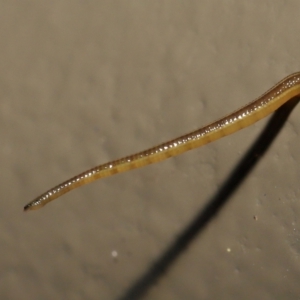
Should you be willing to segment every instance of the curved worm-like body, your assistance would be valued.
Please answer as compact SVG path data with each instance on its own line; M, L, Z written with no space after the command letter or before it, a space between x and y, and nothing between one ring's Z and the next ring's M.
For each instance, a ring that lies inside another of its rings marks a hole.
M197 130L144 151L113 161L97 166L74 177L56 186L38 197L24 207L24 210L32 210L40 208L49 202L76 188L94 181L98 179L106 177L161 161L209 143L249 126L262 119L276 110L286 102L296 96L300 94L300 72L289 75L257 99L238 110L212 123Z

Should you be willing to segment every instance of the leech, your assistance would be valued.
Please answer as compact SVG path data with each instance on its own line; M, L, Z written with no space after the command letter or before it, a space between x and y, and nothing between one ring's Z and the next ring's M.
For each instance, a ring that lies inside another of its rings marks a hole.
M290 99L300 94L300 71L286 77L257 99L238 110L212 123L197 130L177 138L141 152L113 161L97 166L74 177L56 186L38 197L24 207L24 211L38 209L55 199L76 188L102 178L155 163L180 154L192 149L202 146L249 126L262 119L276 110Z

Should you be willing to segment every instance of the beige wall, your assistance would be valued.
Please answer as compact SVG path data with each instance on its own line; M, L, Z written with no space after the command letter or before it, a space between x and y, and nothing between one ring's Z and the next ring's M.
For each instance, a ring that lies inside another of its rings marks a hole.
M141 290L146 292L145 299L295 299L299 296L300 210L299 175L300 171L299 130L299 106L294 112L268 152L216 217L203 232L197 234L168 266L165 275L145 278L155 261L161 260L178 236L182 234L222 185L230 172L264 127L264 121L234 135L166 162L103 180L70 193L39 211L23 213L21 208L34 197L71 176L95 165L141 150L195 129L240 107L261 94L283 77L300 69L300 1L249 1L154 1L78 1L72 0L34 1L1 0L0 5L0 224L0 299L125 299L142 279ZM119 255L114 259L113 250Z

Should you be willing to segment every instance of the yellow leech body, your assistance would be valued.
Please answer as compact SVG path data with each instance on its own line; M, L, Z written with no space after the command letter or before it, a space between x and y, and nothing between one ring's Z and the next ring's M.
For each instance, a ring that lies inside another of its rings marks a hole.
M36 198L24 207L24 211L38 209L64 194L76 188L102 178L110 176L158 162L212 142L251 125L272 113L285 103L294 97L300 94L300 71L286 77L261 96L238 110L212 123L190 133L184 135L141 152L97 166L78 175L54 187Z

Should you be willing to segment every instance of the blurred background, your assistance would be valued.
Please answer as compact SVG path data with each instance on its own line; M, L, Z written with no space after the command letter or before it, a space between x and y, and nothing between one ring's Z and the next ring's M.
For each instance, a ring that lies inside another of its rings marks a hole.
M23 0L0 0L0 215L0 275L0 299L134 299L134 290L140 290L135 299L298 299L300 292L299 282L300 228L300 197L299 106L293 113L268 152L218 214L200 234L196 234L161 273L151 273L156 263L162 259L222 185L236 164L263 129L266 121L260 122L234 135L167 161L141 169L104 179L69 193L40 210L24 213L23 206L43 192L66 179L96 165L136 152L194 130L247 104L290 73L300 70L299 1L291 0L287 2L266 0L256 3L228 0L218 4L207 0L195 1L159 0L99 1L55 0L51 1Z

